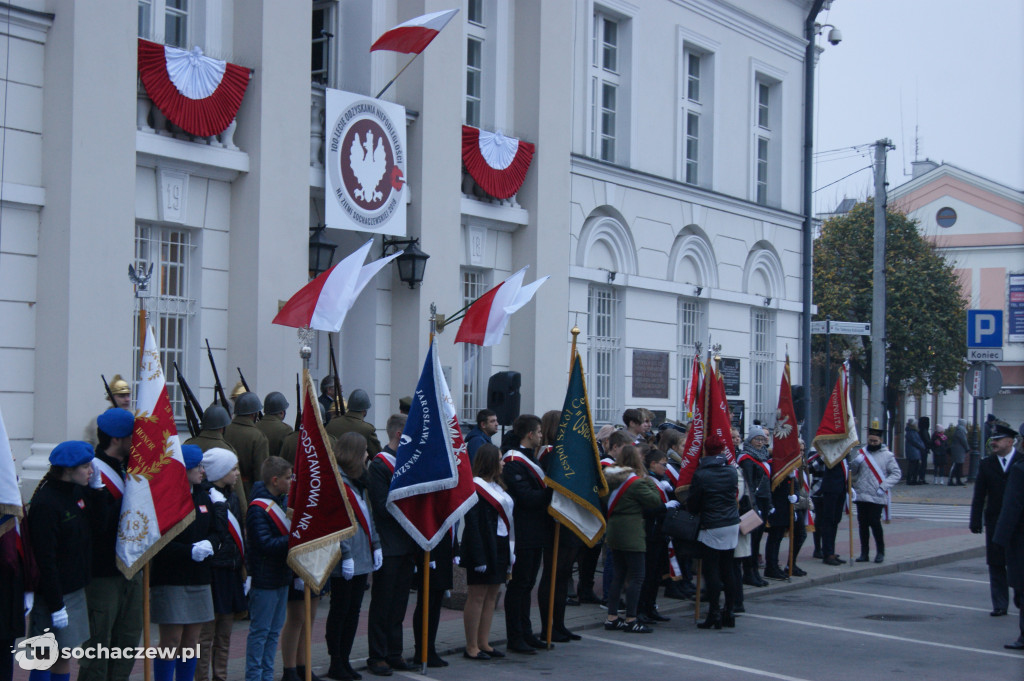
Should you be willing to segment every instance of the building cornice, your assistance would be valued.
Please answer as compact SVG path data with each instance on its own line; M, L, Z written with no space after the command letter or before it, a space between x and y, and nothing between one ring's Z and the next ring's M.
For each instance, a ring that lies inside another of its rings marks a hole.
M54 20L55 14L24 8L8 3L0 2L0 32L5 33L21 38L43 42ZM3 24L7 24L7 31L3 30Z
M803 61L806 41L801 35L789 33L755 15L720 0L673 0L677 5L693 11L742 35L798 61Z

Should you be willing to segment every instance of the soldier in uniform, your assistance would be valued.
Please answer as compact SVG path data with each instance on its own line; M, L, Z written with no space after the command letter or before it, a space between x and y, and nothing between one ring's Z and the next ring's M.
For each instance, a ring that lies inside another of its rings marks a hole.
M131 410L131 390L129 384L124 380L120 374L115 374L112 379L109 385L111 394L115 397L113 407L117 407L122 409Z
M283 439L289 434L293 432L292 428L284 421L287 409L290 405L282 393L276 391L268 394L264 401L264 416L255 426L264 434L268 441L268 451L273 455L278 455Z
M259 479L262 466L269 456L269 446L267 438L256 426L256 415L262 408L262 404L257 395L251 392L244 392L236 398L234 417L225 429L224 438L232 447L237 456L245 494L245 499L249 499L252 486Z
M357 432L366 438L368 445L367 449L369 457L373 457L383 449L377 437L375 428L365 420L367 412L372 406L368 395L364 389L356 389L350 394L346 413L331 419L326 428L327 432L336 438L347 432Z

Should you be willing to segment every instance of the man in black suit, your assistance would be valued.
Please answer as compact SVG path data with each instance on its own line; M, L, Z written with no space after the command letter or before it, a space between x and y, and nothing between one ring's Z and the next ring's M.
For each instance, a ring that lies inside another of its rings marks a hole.
M1014 462L1009 468L1010 473L1005 485L1001 510L992 535L992 543L1005 550L1008 584L1014 591L1014 604L1020 609L1019 622L1019 636L1015 641L1004 646L1009 649L1024 650L1024 610L1021 598L1024 593L1024 461L1019 444L1014 454ZM1006 440L1018 434L1002 422L994 428L999 440ZM1006 447L1006 442L1000 442L997 446Z
M1005 423L993 422L990 440L991 455L985 457L980 463L976 480L971 508L970 531L976 534L981 533L983 524L986 536L986 560L989 570L990 590L993 609L990 615L995 616L1007 615L1009 602L1009 592L1005 551L1001 546L993 543L992 538L1003 504L1004 491L1011 467L1015 460L1013 443L1016 433Z

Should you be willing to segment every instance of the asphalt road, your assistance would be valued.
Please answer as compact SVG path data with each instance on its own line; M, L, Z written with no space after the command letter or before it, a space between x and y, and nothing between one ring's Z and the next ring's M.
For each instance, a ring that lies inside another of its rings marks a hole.
M481 662L448 655L451 667L429 674L445 681L476 679L519 681L529 677L623 681L679 678L694 681L708 679L784 679L815 681L922 679L933 681L1024 679L1024 653L1006 650L1002 646L1017 637L1017 614L1014 609L1008 617L990 618L987 573L983 561L972 560L747 599L747 613L739 617L735 630L696 630L691 612L672 611L672 620L646 635L606 632L598 627L581 631L583 641L556 645L556 650L526 657L510 654L507 659ZM401 673L410 678L424 678L417 673Z

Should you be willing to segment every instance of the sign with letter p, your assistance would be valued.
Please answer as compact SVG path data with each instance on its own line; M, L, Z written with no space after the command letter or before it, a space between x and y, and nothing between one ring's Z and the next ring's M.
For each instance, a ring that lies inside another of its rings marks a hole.
M972 348L998 348L1003 346L1003 310L968 310L967 323L967 347Z

